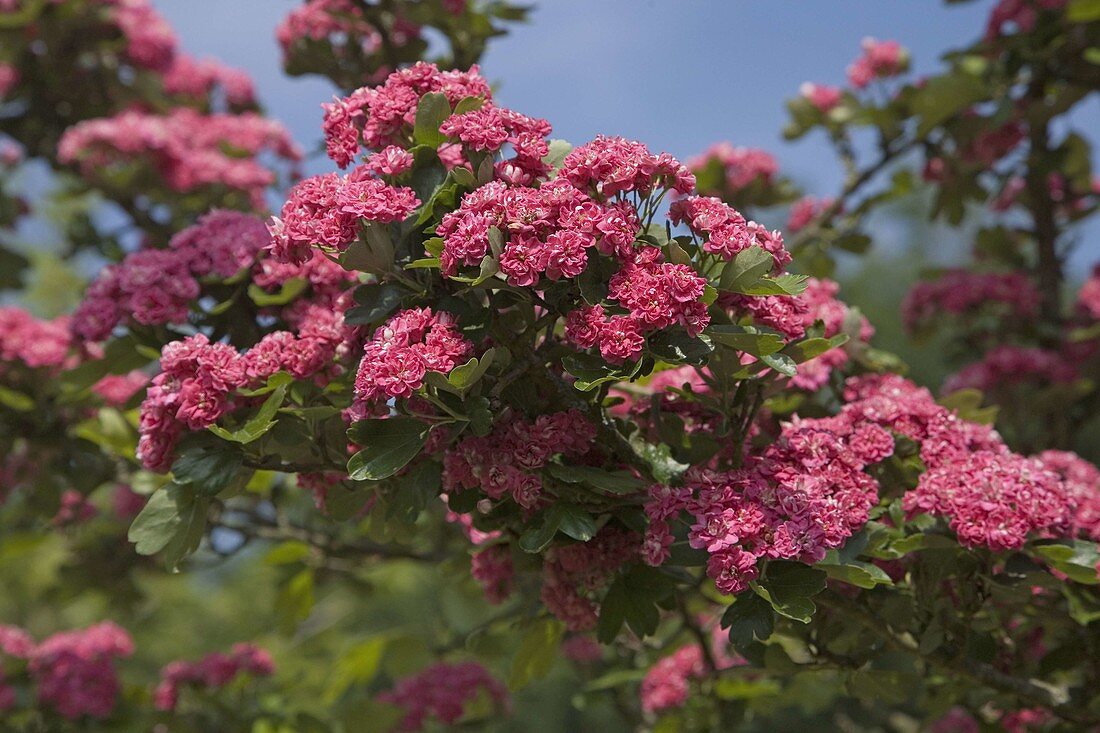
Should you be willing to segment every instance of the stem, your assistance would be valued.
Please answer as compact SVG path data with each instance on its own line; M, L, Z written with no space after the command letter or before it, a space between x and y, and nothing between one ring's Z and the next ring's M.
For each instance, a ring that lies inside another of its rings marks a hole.
M1057 250L1059 233L1054 204L1050 196L1049 183L1043 164L1050 153L1049 122L1044 113L1029 123L1029 141L1030 145L1025 182L1030 200L1037 250L1036 274L1041 297L1040 308L1043 319L1056 327L1061 322L1061 288L1063 277L1062 263ZM1043 107L1045 95L1043 77L1038 74L1029 86L1027 94L1035 107Z

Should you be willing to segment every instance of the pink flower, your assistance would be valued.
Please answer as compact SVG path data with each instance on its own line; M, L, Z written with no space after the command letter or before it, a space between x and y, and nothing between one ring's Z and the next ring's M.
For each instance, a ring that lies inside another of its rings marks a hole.
M182 660L173 661L162 668L160 681L154 692L154 706L160 710L174 710L178 706L181 689L188 687L211 690L226 686L242 673L255 677L266 677L274 674L274 664L270 655L266 650L249 643L234 644L230 653L213 652L194 662Z
M709 167L716 166L722 171L722 186L716 191L708 190L702 193L720 195L735 194L757 183L767 186L772 184L778 172L778 162L774 156L763 149L735 146L728 142L720 142L711 146L700 155L688 161L688 168L697 175L702 175Z
M874 78L884 78L898 75L907 69L909 61L908 51L895 41L881 41L868 37L861 42L863 53L847 70L848 80L857 89L865 88Z
M70 720L76 720L85 715L97 719L107 718L112 712L121 689L114 663L115 659L133 654L133 643L126 631L111 622L104 622L80 631L61 632L48 638L36 647L29 656L29 670L37 685L37 694L40 701L53 707L61 715Z
M472 352L472 345L455 329L453 318L447 313L434 314L429 308L401 311L376 330L372 338L364 347L364 353L355 381L356 398L366 403L392 397L407 398L422 386L426 371L449 372Z
M599 347L601 355L610 363L617 364L634 360L640 355L645 343L644 339L639 331L638 322L629 316L613 316L600 327Z
M0 63L0 99L5 98L18 83L21 77L20 73L16 67L10 64L4 63Z
M799 87L799 93L824 115L841 104L843 91L838 87L817 84L812 82L805 82Z
M504 686L479 664L472 662L456 664L438 663L424 669L415 675L400 680L392 689L379 696L380 700L404 708L407 712L401 724L402 731L415 731L423 729L430 720L447 726L455 724L462 718L467 702L484 695L495 709L506 713L510 706L510 699Z

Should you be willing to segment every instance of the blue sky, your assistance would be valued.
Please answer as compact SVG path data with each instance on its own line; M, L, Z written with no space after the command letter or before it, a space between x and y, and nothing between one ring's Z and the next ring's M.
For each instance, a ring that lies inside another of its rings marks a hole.
M988 0L947 6L940 0L536 0L531 23L515 26L509 36L494 40L482 64L483 72L498 85L501 103L525 113L550 119L556 136L578 144L600 133L625 135L686 159L718 139L768 149L779 158L783 171L820 195L835 190L840 179L836 161L824 140L814 135L791 145L779 136L786 119L784 103L804 80L840 84L863 36L898 40L911 49L917 73L935 71L942 51L979 36L992 3ZM286 78L281 72L273 28L296 3L291 0L153 0L176 29L191 54L212 56L249 71L270 114L284 122L303 145L319 139L320 103L330 99L335 89L319 78ZM1100 131L1100 95L1094 95L1074 121L1086 131ZM1100 226L1092 225L1079 260L1087 263L1100 257ZM317 160L311 172L329 168L324 160Z

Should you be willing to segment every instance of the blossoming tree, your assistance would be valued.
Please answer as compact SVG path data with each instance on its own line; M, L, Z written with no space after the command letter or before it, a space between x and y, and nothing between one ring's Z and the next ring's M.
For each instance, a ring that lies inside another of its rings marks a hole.
M1100 7L1090 0L1001 0L981 41L951 54L943 74L907 83L908 53L896 42L867 40L842 89L808 81L792 104L791 137L822 128L847 166L844 190L829 198L803 196L767 153L720 143L688 163L613 134L575 145L552 137L552 123L501 106L474 63L488 40L524 11L501 2L307 0L277 30L288 73L323 73L343 90L323 107L322 135L332 169L277 191L279 169L301 157L289 136L257 110L247 78L183 54L151 6L139 0L0 3L4 32L29 41L0 49L4 133L124 211L131 237L114 238L94 221L70 250L104 257L72 316L46 322L17 307L0 309L0 438L4 442L0 566L42 564L54 579L0 604L0 728L345 731L466 726L489 730L563 729L766 730L807 727L870 730L1088 730L1098 726L1100 471L1073 449L1095 413L1096 279L1086 283L1072 308L1062 304L1068 234L1098 208L1087 136L1062 122L1095 89ZM984 267L947 272L907 297L904 318L913 331L940 330L985 351L939 391L905 378L900 360L871 346L874 316L841 302L831 267L838 251L861 253L873 242L866 215L917 186L916 163L936 196L932 214L961 224L970 199L1005 214L975 236ZM115 92L57 115L53 76L86 67L54 66L53 44L94 57L86 72ZM114 620L147 626L150 649L165 634L218 638L157 659ZM217 600L245 592L234 615ZM861 127L877 138L868 163ZM763 224L782 210L786 233Z

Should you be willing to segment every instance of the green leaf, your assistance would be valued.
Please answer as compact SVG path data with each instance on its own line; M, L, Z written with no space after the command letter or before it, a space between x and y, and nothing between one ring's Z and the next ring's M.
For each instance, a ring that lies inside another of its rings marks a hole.
M173 483L168 489L158 491L151 495L141 512L135 518L128 531L128 540L135 545L136 553L143 555L153 555L165 547L171 539L179 522L179 504L181 500L193 501L194 494Z
M364 222L361 227L364 236L352 242L339 258L339 262L344 269L351 271L360 271L381 274L391 271L394 265L395 251L388 224L377 222Z
M574 387L581 391L590 391L601 384L611 381L617 381L629 376L607 364L600 356L585 354L572 354L563 357L562 362L563 367L567 372L575 377Z
M758 595L742 592L727 609L721 618L721 627L729 630L729 639L734 646L740 649L755 641L765 641L770 637L774 629L775 617L770 604Z
M914 91L910 104L914 113L920 120L917 131L917 136L922 137L928 134L933 128L978 102L988 97L991 93L990 88L980 77L961 72L956 72L941 76L929 78L924 85Z
M521 640L512 664L508 685L511 690L520 690L534 680L544 677L549 671L558 657L558 652L565 627L558 620L551 618L537 619L528 626Z
M548 153L543 157L542 162L550 166L552 172L560 169L564 159L572 149L572 145L565 140L557 139L551 139L548 143Z
M433 237L424 241L424 245L425 253L435 258L439 258L443 251L445 246L444 238L439 237ZM454 170L462 170L470 173L466 168L458 168Z
M281 587L275 602L275 609L279 622L280 629L287 634L293 633L297 626L309 616L315 604L313 572L311 568L305 568L294 575Z
M790 357L795 364L804 363L832 349L840 346L847 342L849 338L848 334L840 333L828 338L809 338L788 345L783 348L781 354Z
M633 493L646 489L646 482L624 471L609 471L595 467L568 465L556 463L548 463L544 469L549 475L560 481L573 484L584 484L602 491L617 494Z
M772 608L780 615L808 624L817 608L810 598L825 589L826 575L825 571L796 562L773 560L766 565L763 577L753 585L758 594L771 604Z
M415 119L413 134L413 139L416 144L429 146L435 148L448 140L447 136L440 132L440 126L451 116L452 112L450 105L445 95L441 93L428 93L421 98L418 104Z
M865 589L869 589L879 585L892 585L893 583L889 576L879 567L870 563L859 561L851 561L844 564L835 564L823 562L818 563L814 566L825 570L829 577Z
M386 508L386 518L399 518L410 523L416 520L422 511L427 508L430 502L438 500L442 479L442 465L436 460L422 460L412 467L401 477L396 491Z
M292 564L301 562L311 555L312 549L308 543L297 540L287 540L272 548L266 555L264 559L265 564L275 566Z
M1089 585L1100 584L1100 579L1097 572L1097 564L1100 560L1100 549L1096 543L1082 540L1068 540L1052 544L1036 545L1032 547L1034 553L1047 561L1054 568L1067 575L1076 582Z
M329 705L336 703L343 694L354 685L368 685L380 671L388 643L387 637L375 636L361 642L354 644L343 653L336 662L332 677L323 694L323 701Z
M520 548L525 552L534 554L541 552L549 546L558 530L563 517L561 512L554 510L555 506L543 511L520 537L518 543Z
M708 337L690 337L685 330L677 329L664 329L651 337L648 342L648 347L651 354L663 361L673 364L680 363L703 364L709 354L714 351Z
M209 498L197 495L191 487L172 483L151 495L145 506L134 520L128 532L128 540L133 543L138 554L151 555L164 551L165 560L170 570L175 570L182 559L196 549L201 541L205 528Z
M360 305L351 308L345 313L344 322L348 325L371 325L383 319L395 310L400 305L406 291L400 286L394 283L370 283L357 288L354 294L355 301Z
M235 445L211 438L210 440L197 440L182 449L180 455L172 465L171 472L176 483L190 486L198 493L205 496L214 496L233 485L243 466L243 455Z
M749 326L725 325L715 325L707 328L705 333L713 342L759 357L779 352L784 348L784 342L782 336L772 332L764 332L755 327Z
M597 638L603 643L612 643L624 622L641 638L655 632L661 618L657 603L667 600L675 593L676 587L670 578L657 569L642 565L635 565L612 583L601 604L597 628Z
M972 422L989 425L993 425L999 412L999 406L993 405L983 408L982 404L984 397L982 391L972 388L958 390L938 400L939 404L948 409L956 412L960 418Z
M454 114L462 114L480 109L485 105L485 98L477 96L467 96L462 99L455 105Z
M767 366L780 373L791 378L797 374L795 362L791 357L783 353L776 354L766 354L760 356L760 361Z
M719 280L719 289L724 291L741 293L746 288L756 283L774 268L774 257L769 253L759 246L754 245L740 252L729 262L725 265Z
M291 278L283 283L278 291L270 293L255 284L250 284L247 291L250 298L257 306L261 307L285 305L302 293L308 285L308 281L304 278Z
M751 284L741 287L734 291L742 294L754 296L788 295L793 296L802 293L807 288L808 275L786 273L774 278L764 277Z
M242 444L249 444L262 436L275 425L275 416L285 400L288 385L284 383L277 386L270 394L261 406L256 415L240 428L232 432L215 425L209 429L223 439Z
M570 537L582 542L586 542L595 536L597 529L595 520L591 514L577 506L558 502L551 510L559 513L561 517L557 523L560 531Z
M750 700L762 697L778 695L782 689L778 681L766 678L757 680L753 680L741 678L724 678L718 680L714 685L714 693L720 700Z
M430 427L415 417L395 416L388 418L370 419L357 422L348 431L349 440L364 447L350 459L348 465L349 476L354 480L379 480L391 476L408 464L423 448Z
M1070 22L1077 23L1088 23L1096 20L1100 20L1100 0L1071 0L1066 11L1067 18Z
M0 404L19 412L27 412L33 410L36 404L33 398L27 395L4 386L0 385Z
M474 286L479 285L495 275L499 270L499 264L497 260L490 255L486 255L480 262L479 271L478 275L474 277L455 275L450 276L449 279Z
M847 682L847 689L854 696L860 699L880 704L898 704L908 699L913 692L919 688L918 680L911 675L899 671L882 669L862 669L851 672Z
M486 372L493 363L496 353L494 348L490 348L485 351L480 358L472 358L466 363L454 368L447 377L447 382L461 395L470 389Z

